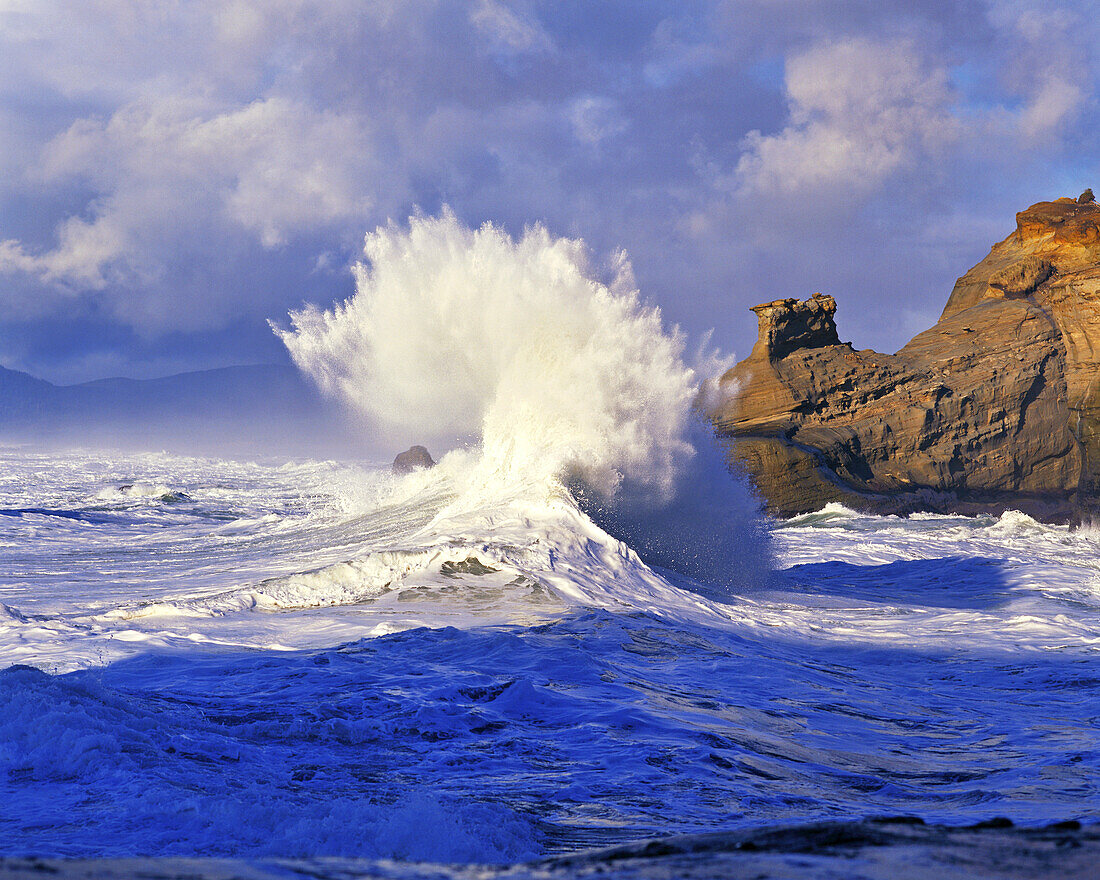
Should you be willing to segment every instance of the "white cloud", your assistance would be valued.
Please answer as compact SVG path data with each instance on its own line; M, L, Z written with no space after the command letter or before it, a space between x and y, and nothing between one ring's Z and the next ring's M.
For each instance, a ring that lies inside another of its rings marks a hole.
M1041 77L1027 104L1019 114L1019 129L1026 138L1036 139L1059 129L1070 119L1081 110L1087 95L1082 87L1055 74L1049 73Z
M744 140L744 152L736 167L736 185L751 192L809 196L817 188L863 191L876 187L888 174L914 163L922 155L936 151L957 138L960 129L950 110L953 98L945 69L928 64L909 41L878 42L855 39L821 45L787 60L786 89L790 108L788 126L773 136L753 130Z
M482 83L497 61L480 51L486 42L504 54L553 52L553 42L530 13L515 4L486 0L456 11L469 24L442 48L433 38L441 24L454 25L456 12L433 0L270 0L209 0L153 6L132 0L90 0L71 9L54 0L22 7L0 6L0 53L9 64L0 69L0 118L29 119L37 109L20 107L9 95L48 96L56 121L0 140L0 169L15 170L0 185L8 204L56 193L67 215L54 212L52 238L43 220L0 228L0 276L32 278L42 285L35 313L52 303L61 310L78 294L145 332L228 319L249 294L235 279L221 278L202 309L170 309L197 261L211 267L230 262L229 252L300 244L307 236L325 236L321 248L345 247L372 224L414 208L416 180L452 193L477 187L476 172L527 155L526 144L567 129L560 102L499 97L479 105ZM0 285L10 315L19 309L10 285ZM461 69L438 67L441 48ZM263 309L262 295L253 291L251 309ZM304 254L298 262L308 266L316 254Z
M469 17L472 24L489 42L494 49L511 54L552 52L554 48L553 40L533 17L521 13L511 8L501 0L478 0L470 10Z
M17 240L0 241L0 272L20 272L37 276L44 281L78 289L103 289L108 283L110 274L123 281L121 268L109 274L111 264L131 250L126 229L120 227L113 216L107 214L92 223L77 217L70 217L61 224L58 230L58 247L44 254L32 254Z
M1100 38L1100 27L1094 10L1078 11L1067 5L1027 0L1003 0L989 5L988 18L1005 43L1007 60L999 75L1007 88L1023 98L1022 106L1007 113L1009 127L1026 140L1036 142L1051 138L1057 139L1069 123L1083 111L1095 89L1095 69L1088 63L1089 45Z
M154 106L127 106L103 123L82 119L47 146L41 174L48 180L80 175L109 195L98 218L110 216L112 203L125 203L136 225L152 215L181 210L186 214L211 212L258 235L269 248L284 242L287 233L362 217L372 204L366 183L377 171L370 152L369 130L364 120L278 98L267 98L224 112L196 116L187 102L162 102Z
M595 146L608 138L624 133L629 127L629 120L624 117L620 111L617 102L608 98L588 95L576 99L570 104L568 114L575 138L582 143Z
M360 119L278 98L268 98L222 112L201 114L191 101L162 101L152 106L126 105L106 121L80 120L46 146L38 172L43 182L55 184L77 177L102 195L92 204L88 217L69 217L58 226L56 248L37 254L15 240L0 245L0 271L31 273L45 282L86 289L101 289L112 283L148 283L156 279L182 235L202 242L221 233L253 235L268 249L284 243L290 235L355 221L363 222L374 202L372 190L383 177L372 155L368 126Z

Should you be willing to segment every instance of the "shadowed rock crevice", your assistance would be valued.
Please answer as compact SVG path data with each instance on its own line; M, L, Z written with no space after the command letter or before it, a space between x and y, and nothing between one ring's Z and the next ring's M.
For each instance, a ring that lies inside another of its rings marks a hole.
M710 413L720 434L731 441L731 459L748 472L771 512L783 516L813 511L832 501L878 512L903 512L921 509L970 513L1016 507L1045 519L1073 519L1092 510L1100 480L1100 233L1100 205L1083 198L1040 203L1017 215L1017 229L957 281L939 322L892 355L855 349L837 336L834 298L817 294L804 302L788 298L754 307L761 331L751 355L722 377L723 383L738 390Z

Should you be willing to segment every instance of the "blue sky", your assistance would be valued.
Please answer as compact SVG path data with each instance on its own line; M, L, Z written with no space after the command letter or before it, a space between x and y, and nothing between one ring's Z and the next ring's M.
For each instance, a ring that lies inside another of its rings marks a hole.
M720 348L744 356L755 337L754 302L821 291L836 295L841 338L891 352L937 318L955 279L1012 229L1016 210L1100 183L1100 122L1097 113L1100 25L1093 2L749 0L546 0L378 0L146 0L0 0L0 363L64 383L111 375L150 376L230 364L287 360L267 322L308 301L326 306L349 295L365 231L448 205L470 226L492 221L517 234L533 222L588 243L597 266L625 248L643 295L696 339L710 327Z

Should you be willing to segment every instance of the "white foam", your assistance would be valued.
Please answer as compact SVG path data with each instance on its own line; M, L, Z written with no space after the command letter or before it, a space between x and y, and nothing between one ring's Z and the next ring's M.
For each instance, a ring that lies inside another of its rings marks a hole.
M114 500L120 498L134 499L167 500L175 500L181 497L181 493L162 483L137 481L131 484L125 484L118 486L107 487L96 493L96 498L100 500Z
M366 236L367 263L357 267L357 294L330 312L310 308L292 314L293 330L278 332L298 365L321 385L370 417L396 444L433 441L452 447L461 437L479 441L482 455L478 463L498 480L556 477L567 471L582 474L588 484L610 495L626 473L659 491L670 492L677 468L693 452L684 435L701 378L683 362L684 339L678 332L664 330L658 310L642 304L626 257L620 257L606 282L596 280L582 241L557 238L535 226L516 241L490 223L475 231L466 228L448 211L438 218L413 217L407 231L390 225Z
M730 477L708 429L701 429L694 403L718 392L706 378L720 373L728 363L701 345L695 369L685 363L683 335L662 325L660 313L642 302L625 255L618 255L605 281L598 278L581 241L553 237L540 226L515 239L490 224L470 231L446 210L440 218L413 217L407 230L391 225L366 236L367 263L358 267L356 295L329 312L308 309L292 314L292 330L277 330L298 365L326 389L369 418L398 449L411 441L466 442L443 457L438 472L410 477L418 490L442 478L457 494L456 507L473 516L482 508L543 503L548 497L569 498L568 485L587 513L650 560L708 582L710 593L766 579L767 552L751 495ZM570 544L569 530L589 527L571 514L556 517L558 539ZM461 535L475 534L463 521Z
M783 525L794 526L825 523L836 520L854 519L861 515L857 512L837 502L829 502L819 510L794 517L786 521Z
M320 383L372 418L396 446L446 437L453 446L436 468L397 478L386 470L321 462L239 463L157 456L131 457L10 455L0 473L0 495L11 508L64 508L75 517L8 518L2 539L6 576L0 599L20 612L0 613L6 656L92 664L144 647L196 642L271 647L322 646L414 627L525 623L583 605L751 629L765 626L800 639L886 644L1060 648L1096 646L1097 541L1008 512L999 519L870 517L833 505L774 530L783 564L840 562L859 568L962 556L992 563L966 569L951 601L912 590L951 564L889 569L871 587L819 572L824 588L767 590L767 546L746 490L732 480L692 414L695 395L709 393L683 359L684 340L641 302L625 260L619 259L605 282L595 277L582 244L534 228L516 241L492 225L470 231L447 213L371 233L355 296L334 310L296 312L292 330L280 332L296 361ZM188 495L192 504L121 504L81 508L103 485L140 487L138 498L157 498L161 488ZM1067 614L1067 602L1083 603L1083 612Z

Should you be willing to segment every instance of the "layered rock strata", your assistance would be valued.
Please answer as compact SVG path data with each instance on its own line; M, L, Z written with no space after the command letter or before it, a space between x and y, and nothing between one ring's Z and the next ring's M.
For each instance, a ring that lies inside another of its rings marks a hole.
M749 473L771 512L784 516L816 510L831 501L884 513L921 509L967 512L1015 507L1046 519L1072 519L1094 508L1100 487L1100 213L1088 191L1081 198L1039 203L1017 215L1017 230L993 248L987 257L959 279L938 322L893 355L855 350L837 336L834 298L817 294L804 303L792 298L755 306L761 331L751 354L721 378L729 393L710 414L721 436L731 439L731 456Z

